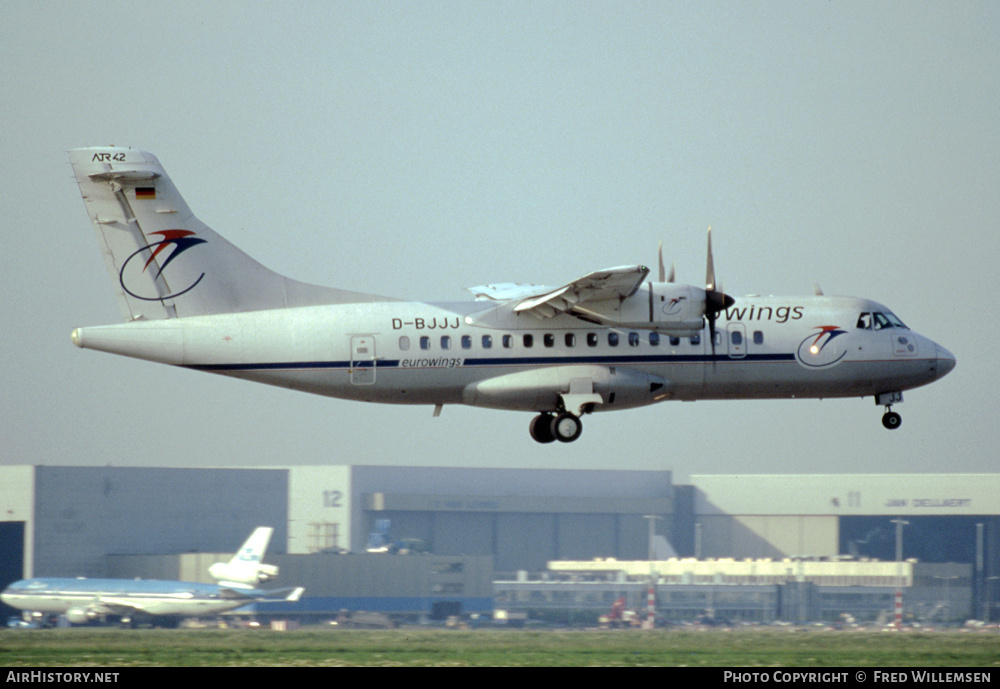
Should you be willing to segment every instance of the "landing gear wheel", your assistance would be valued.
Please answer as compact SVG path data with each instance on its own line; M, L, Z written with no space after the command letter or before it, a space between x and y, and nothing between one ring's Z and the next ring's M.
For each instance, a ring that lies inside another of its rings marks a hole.
M888 411L882 416L882 424L886 429L895 430L901 425L901 417L899 413Z
M551 414L540 414L533 418L529 426L529 432L532 438L537 442L545 444L553 442L555 438L552 432L552 424L553 418Z
M582 423L578 417L567 412L563 412L556 416L551 423L551 435L561 442L571 442L579 438L582 432Z

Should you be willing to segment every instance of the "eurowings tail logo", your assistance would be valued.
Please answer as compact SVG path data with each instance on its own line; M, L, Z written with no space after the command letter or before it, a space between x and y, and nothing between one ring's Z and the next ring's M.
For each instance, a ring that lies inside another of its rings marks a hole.
M122 287L130 296L147 301L157 301L177 297L193 289L205 275L204 271L196 277L191 271L182 269L172 271L178 279L185 280L181 288L172 288L164 273L169 265L190 248L207 242L203 239L196 237L193 231L176 229L156 232L149 234L163 236L162 240L148 244L130 255L121 266L119 278ZM132 259L149 254L140 269L140 262Z
M803 365L810 368L821 368L831 366L839 362L846 354L846 350L841 347L841 342L837 339L848 332L836 326L829 325L815 327L819 332L808 336L800 344L796 353L797 360Z

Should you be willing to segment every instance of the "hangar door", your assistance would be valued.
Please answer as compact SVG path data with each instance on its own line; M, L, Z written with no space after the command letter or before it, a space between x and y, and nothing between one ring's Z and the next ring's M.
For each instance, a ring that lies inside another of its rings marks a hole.
M0 522L0 590L6 588L10 583L22 579L24 575L24 544L25 522ZM5 620L8 616L19 614L19 611L8 606L0 604L0 610Z

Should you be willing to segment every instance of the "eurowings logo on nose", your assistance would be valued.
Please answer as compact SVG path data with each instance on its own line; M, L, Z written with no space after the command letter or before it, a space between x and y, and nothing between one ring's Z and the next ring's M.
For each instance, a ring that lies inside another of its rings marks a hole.
M123 263L120 272L120 285L130 295L140 300L155 301L177 297L193 289L205 275L204 271L183 288L172 289L163 273L173 261L190 248L208 241L197 237L193 231L176 229L149 233L153 235L163 236L162 240L148 244L130 255ZM150 254L140 270L133 259L145 252ZM164 258L159 262L157 271L147 271L162 253ZM182 279L187 271L176 271Z
M840 361L846 354L846 350L842 350L839 342L833 342L842 335L847 335L847 331L832 325L817 326L819 332L808 336L800 344L796 353L797 359L802 365L812 368L820 368L833 365Z

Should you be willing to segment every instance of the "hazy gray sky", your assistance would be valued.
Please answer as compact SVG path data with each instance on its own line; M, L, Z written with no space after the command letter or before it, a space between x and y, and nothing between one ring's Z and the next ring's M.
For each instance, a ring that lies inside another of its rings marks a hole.
M0 207L3 211L0 463L172 466L347 463L584 468L672 469L679 481L694 473L847 472L995 472L998 441L998 225L1000 221L1000 4L993 2L125 2L79 3L8 1L0 4ZM828 293L872 297L957 355L958 368L941 382L906 393L901 430L885 431L873 400L667 403L635 411L590 415L576 444L539 446L527 434L530 415L450 406L435 420L430 407L373 406L319 397L77 349L68 336L78 326L120 322L120 314L65 152L71 147L110 144L144 147L158 156L198 217L269 267L301 280L413 299L459 300L468 286L497 281L558 284L597 269L636 262L654 266L660 240L683 282L704 281L705 228L712 224L717 275L731 294L811 294L816 282Z

